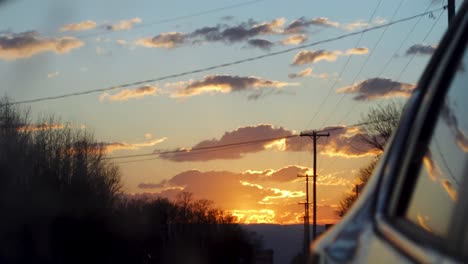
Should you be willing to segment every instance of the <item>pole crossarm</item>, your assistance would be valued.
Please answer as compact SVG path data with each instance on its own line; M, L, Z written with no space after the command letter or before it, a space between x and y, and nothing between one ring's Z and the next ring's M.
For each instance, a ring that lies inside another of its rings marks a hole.
M316 136L317 138L325 136L326 137L330 136L330 133L328 132L324 133L326 132L318 132L315 131L311 132L302 132L301 131L300 136L305 136L312 137Z

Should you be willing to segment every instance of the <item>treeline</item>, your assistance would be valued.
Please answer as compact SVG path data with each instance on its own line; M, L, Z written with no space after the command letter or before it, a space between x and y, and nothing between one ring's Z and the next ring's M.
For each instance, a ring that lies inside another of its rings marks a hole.
M118 167L105 160L105 146L96 142L90 133L69 126L57 127L53 119L45 120L35 125L30 122L26 113L9 104L6 99L1 99L0 107L0 263L253 263L256 251L260 249L260 241L252 234L247 233L236 224L232 216L213 207L213 203L207 200L195 200L190 193L181 193L174 202L163 198L142 200L123 194Z

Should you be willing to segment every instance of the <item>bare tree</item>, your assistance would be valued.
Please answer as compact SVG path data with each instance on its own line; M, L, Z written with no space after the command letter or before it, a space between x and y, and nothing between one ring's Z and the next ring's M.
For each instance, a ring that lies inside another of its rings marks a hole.
M363 142L383 152L387 143L391 136L393 131L397 126L402 113L403 107L395 102L392 102L382 107L371 108L365 117L361 118L361 122L366 124L361 127L363 133L359 136ZM340 217L344 216L354 203L354 201L358 198L358 194L356 193L355 188L362 189L366 184L371 176L374 169L381 155L378 155L367 165L359 169L356 181L352 188L340 201L338 208L336 212Z
M402 113L402 106L394 102L392 102L382 107L371 108L365 117L364 116L361 120L362 123L367 123L361 127L362 131L365 132L361 135L361 139L366 143L373 147L377 148L383 152L386 144L390 138L393 130L395 129L399 122L400 117Z

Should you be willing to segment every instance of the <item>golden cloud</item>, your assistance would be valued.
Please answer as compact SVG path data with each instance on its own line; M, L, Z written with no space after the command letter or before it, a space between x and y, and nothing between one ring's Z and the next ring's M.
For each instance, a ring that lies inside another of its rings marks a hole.
M336 61L336 60L340 54L341 56L342 52L340 51L329 51L323 50L313 51L303 50L296 54L291 65L297 66L306 64L315 63L323 60L333 62L331 61Z
M287 76L292 79L295 78L304 77L308 76L312 74L313 70L312 68L307 68L303 70L296 74L297 73L292 73Z
M366 28L369 24L367 22L361 21L355 21L347 24L342 25L341 28L348 31L352 31L357 30L362 28Z
M98 147L105 153L111 153L118 150L138 150L142 148L155 146L155 145L163 142L168 139L166 138L168 137L164 137L162 138L156 139L146 142L137 143L115 142L102 142L97 144Z
M304 43L309 38L304 34L298 34L290 36L285 39L284 39L279 42L283 45L298 45Z
M234 213L240 223L297 223L302 221L303 207L297 204L305 199L304 184L296 182L298 173L311 173L309 168L291 165L277 170L271 169L260 171L248 171L240 173L225 171L205 171L191 170L180 173L171 178L154 183L144 182L137 186L144 191L155 190L155 194L163 197L172 198L176 196L177 192L184 191L192 192L198 198L211 200L220 205L226 210ZM318 204L319 222L336 222L337 218L331 205ZM317 184L325 189L335 191L348 188L341 185L323 185L323 181ZM340 178L331 174L325 182L330 183L332 178Z
M277 149L279 151L285 151L286 149L286 139L281 139L270 142L264 145L264 149L266 150L271 149Z
M60 28L61 33L62 32L71 31L83 31L92 29L96 28L96 22L89 20L85 21L84 21L77 23L64 25L64 26Z
M368 49L363 47L358 48L354 48L350 49L344 52L337 50L334 51L320 50L315 51L311 50L303 50L296 54L291 64L291 65L296 66L307 64L315 63L321 61L327 61L331 62L336 61L339 56L359 55L363 55L368 53Z
M448 180L444 179L441 183L444 189L447 193L451 199L452 201L457 202L458 198L458 192Z
M362 47L358 48L355 48L349 49L344 53L347 55L363 55L368 53L369 52L368 48Z
M429 226L427 222L431 221L430 220L429 216L422 216L419 212L417 215L418 224L424 229L430 232L432 232L432 230Z
M270 200L275 199L290 198L305 197L305 193L302 191L296 191L284 190L277 188L263 187L262 185L258 184L251 183L244 181L240 181L241 185L246 186L254 187L261 190L267 190L272 191L274 195L268 195L264 197L261 201L258 201L258 203L265 204L275 204L272 202L270 202Z
M276 217L275 211L270 209L265 209L255 210L251 209L253 210L231 210L232 215L237 218L237 222L245 223L246 224L275 223L275 215Z
M334 127L324 128L324 130L339 128L341 129L336 130L332 131L331 130L329 140L325 143L322 142L318 144L321 148L319 153L330 156L334 156L346 158L357 158L369 156L374 156L381 153L381 151L370 145L365 143L361 138L362 134L363 135L360 129L352 127L348 128L344 126L339 127Z
M447 178L440 168L436 161L433 157L432 151L429 149L426 153L423 158L423 164L429 178L434 182L439 182L442 187L444 191L445 191L452 201L456 202L458 198L458 191L456 186L454 187L452 183Z
M148 85L147 85L145 86L139 87L135 89L125 89L117 93L112 95L106 92L101 94L99 98L100 101L110 100L111 101L126 101L133 98L140 98L151 95L154 95L160 90L156 87Z
M134 25L142 22L143 21L139 18L138 17L134 18L126 20L122 20L116 23L111 25L107 25L106 28L108 30L116 31L125 30L131 29Z

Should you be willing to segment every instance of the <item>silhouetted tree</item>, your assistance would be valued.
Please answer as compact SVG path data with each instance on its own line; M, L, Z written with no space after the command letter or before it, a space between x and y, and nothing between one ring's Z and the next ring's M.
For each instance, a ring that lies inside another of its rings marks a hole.
M0 99L0 211L2 215L0 222L0 263L189 263L253 263L256 249L261 246L258 240L235 223L232 215L214 207L212 201L195 199L192 193L182 192L174 202L164 198L140 200L131 198L121 192L121 182L118 167L106 160L104 146L94 140L91 133L65 125L58 127L56 118L43 119L35 125L29 121L28 114L9 104L7 99Z
M395 102L392 102L382 107L371 108L365 117L361 118L361 123L366 123L360 128L364 133L360 136L362 141L370 146L375 148L383 152L387 143L390 138L393 131L397 126L402 113L403 107ZM371 176L374 169L380 157L380 153L367 165L359 169L357 176L357 180L353 186L351 191L340 200L336 214L342 218L358 198L355 189L357 185L360 190L365 186Z
M108 240L105 228L106 217L113 209L116 194L120 192L120 178L118 168L104 160L103 150L93 139L91 135L80 130L74 130L67 126L55 130L55 119L43 120L35 125L29 122L27 112L23 112L8 103L8 99L0 99L0 210L3 216L0 232L0 263L30 263L60 261L80 263L98 259L108 253L101 245Z
M370 108L366 116L361 119L361 123L367 123L360 128L364 132L361 136L361 140L371 146L382 151L383 152L386 144L390 138L393 131L398 124L402 113L403 107L399 104L395 102L391 102L386 105L381 107Z

